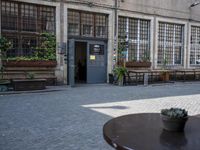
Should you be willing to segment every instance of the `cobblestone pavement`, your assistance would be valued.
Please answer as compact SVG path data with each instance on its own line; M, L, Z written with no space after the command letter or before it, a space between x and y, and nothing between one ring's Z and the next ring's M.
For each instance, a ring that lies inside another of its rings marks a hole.
M104 123L113 117L131 113L152 112L159 112L161 108L165 108L173 106L178 107L183 107L189 110L189 115L195 115L200 114L200 83L186 83L182 84L174 84L158 86L134 86L120 87L108 85L91 85L81 86L74 88L66 88L65 90L52 92L40 93L30 93L0 96L0 150L113 150L108 144L104 142L102 135L102 127Z

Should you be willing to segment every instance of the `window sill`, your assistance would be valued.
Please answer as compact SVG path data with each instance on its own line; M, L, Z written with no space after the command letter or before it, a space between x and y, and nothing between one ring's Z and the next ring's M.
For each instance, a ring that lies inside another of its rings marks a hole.
M18 60L13 60L11 61L3 61L3 65L6 67L56 67L57 63L56 61L50 60L22 60L16 61Z

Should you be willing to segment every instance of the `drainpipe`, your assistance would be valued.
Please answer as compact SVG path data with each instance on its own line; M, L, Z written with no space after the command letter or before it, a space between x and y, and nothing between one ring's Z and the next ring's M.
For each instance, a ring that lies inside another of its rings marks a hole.
M0 16L0 37L1 35L1 14ZM0 15L1 13L1 0L0 2Z
M113 58L114 56L113 61L113 69L115 67L117 59L117 46L118 48L117 39L117 26L118 12L117 14L118 8L118 0L115 0L114 11L115 18L114 22L115 20L114 27L114 53L113 51L114 55Z

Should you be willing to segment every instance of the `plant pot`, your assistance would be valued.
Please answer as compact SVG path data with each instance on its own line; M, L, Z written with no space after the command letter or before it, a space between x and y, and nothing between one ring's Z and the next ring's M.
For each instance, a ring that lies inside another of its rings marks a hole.
M123 86L123 81L118 81L118 85L121 86Z
M109 73L109 83L112 84L114 83L114 75L111 73Z
M15 61L11 60L13 61L3 61L3 65L6 67L56 67L57 63L56 61L50 60L23 60Z
M143 61L144 62L136 61L128 61L130 62L126 62L126 67L132 68L136 67L137 69L138 67L145 68L150 68L151 66L151 62Z
M118 60L120 61L117 61L117 65L123 67L125 64L126 63L122 60Z
M118 85L120 86L124 86L124 79L120 80L118 80Z
M166 130L170 131L179 132L183 131L186 123L188 119L188 117L182 118L171 118L167 116L161 114L161 118L163 123L163 128Z
M161 80L164 81L169 81L169 76L170 76L169 72L162 72L161 76Z

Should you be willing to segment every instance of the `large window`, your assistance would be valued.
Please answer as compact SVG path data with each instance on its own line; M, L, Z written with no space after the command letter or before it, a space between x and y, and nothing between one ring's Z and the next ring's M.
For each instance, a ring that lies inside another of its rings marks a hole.
M191 29L191 36L190 45L191 43L190 52L190 64L193 65L200 65L200 27L194 26L192 26Z
M128 50L127 59L129 61L149 61L150 59L150 21L148 20L139 19L133 18L123 17L119 17L118 26L118 30L119 42L122 41L120 42L126 41L127 43L127 52Z
M108 38L108 15L95 13L79 11L75 10L69 10L68 13L68 35L71 36L78 36L89 37L104 38Z
M158 41L158 65L164 65L164 64L169 66L172 65L181 65L183 64L184 40L184 35L183 37L184 31L184 26L182 25L169 23L159 22Z
M47 6L24 3L11 1L1 1L1 16L2 18L1 23L2 35L8 39L12 42L12 48L7 52L8 57L23 56L30 56L34 53L35 49L35 48L40 42L40 33L47 32L55 34L55 9L56 8Z

